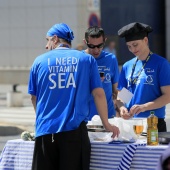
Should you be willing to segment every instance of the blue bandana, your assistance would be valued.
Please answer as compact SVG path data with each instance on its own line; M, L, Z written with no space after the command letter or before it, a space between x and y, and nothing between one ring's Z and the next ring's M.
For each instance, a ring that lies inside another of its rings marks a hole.
M71 42L74 38L73 32L66 24L62 23L58 24L56 24L50 28L48 32L47 31L47 36L51 36L49 37L56 35L60 38L67 40L69 42Z

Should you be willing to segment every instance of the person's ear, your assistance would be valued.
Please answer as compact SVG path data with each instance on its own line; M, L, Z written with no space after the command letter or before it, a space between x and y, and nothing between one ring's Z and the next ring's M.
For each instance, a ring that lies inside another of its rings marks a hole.
M106 42L107 38L105 38L104 40L104 44Z
M87 42L84 38L83 40L83 41L86 46Z
M147 44L148 42L148 37L144 37L144 40Z
M59 39L55 34L52 39L52 41L55 43L53 44L57 44L59 40Z

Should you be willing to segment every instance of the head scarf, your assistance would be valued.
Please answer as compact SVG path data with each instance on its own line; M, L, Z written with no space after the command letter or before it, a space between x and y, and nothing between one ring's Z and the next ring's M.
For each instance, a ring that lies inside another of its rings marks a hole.
M59 23L61 24L56 24L50 28L48 32L47 31L47 36L53 37L51 36L57 35L57 37L67 40L69 42L71 42L74 38L73 32L69 27L69 26L63 23Z

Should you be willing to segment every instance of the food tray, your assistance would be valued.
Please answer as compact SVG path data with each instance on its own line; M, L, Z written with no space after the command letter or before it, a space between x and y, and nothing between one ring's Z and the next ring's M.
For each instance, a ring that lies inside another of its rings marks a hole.
M87 125L87 130L91 132L109 132L107 131L106 131L102 125Z

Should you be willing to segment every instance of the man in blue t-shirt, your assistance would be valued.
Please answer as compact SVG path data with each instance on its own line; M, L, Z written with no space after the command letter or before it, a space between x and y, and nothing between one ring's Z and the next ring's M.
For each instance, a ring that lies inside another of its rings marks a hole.
M114 101L112 100L116 99L117 95L117 87L119 75L119 71L117 59L115 55L111 53L105 52L103 49L106 39L105 37L104 30L101 28L97 26L92 26L87 29L85 33L85 37L84 42L87 46L87 48L84 52L92 55L95 59L97 61L98 69L101 79L103 88L106 95L108 110L108 117L111 118L115 116L116 112L114 106ZM90 121L93 116L98 114L94 101L94 97L91 97L90 104L90 113L89 119Z
M162 132L166 131L165 112L165 105L170 102L170 67L168 61L164 58L150 51L148 43L148 33L152 32L152 28L148 25L139 22L135 22L127 25L123 27L118 31L118 35L125 38L126 44L130 52L132 52L135 56L134 58L128 61L124 64L122 68L118 85L118 89L121 90L125 88L130 91L133 95L132 99L126 103L121 99L117 101L118 106L120 110L120 114L122 118L128 119L132 117L137 117L146 118L150 115L150 111L154 111L156 116L158 117L158 131Z
M111 126L108 121L107 110L107 105L104 93L99 76L96 62L92 56L76 50L70 49L72 40L74 38L72 30L64 23L60 23L51 27L47 33L46 40L47 38L47 43L46 47L49 51L37 57L34 62L31 68L28 89L28 93L31 94L32 103L36 112L36 135L34 152L32 170L48 170L46 169L54 170L58 169L63 170L89 170L90 156L90 144L86 124L88 120L89 110L89 99L91 94L94 96L96 105L100 115L103 125L106 130L113 132L112 138L119 135L119 129L115 126Z

